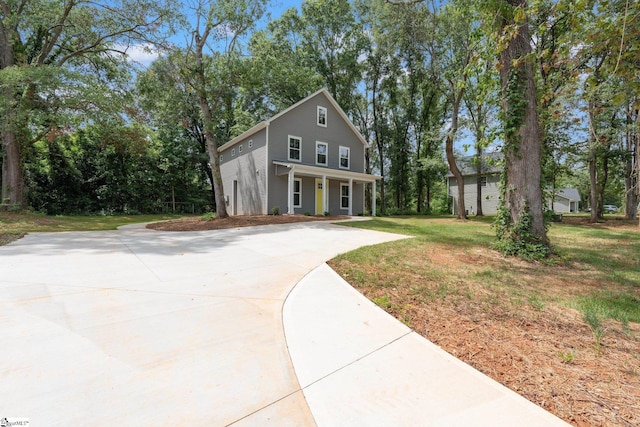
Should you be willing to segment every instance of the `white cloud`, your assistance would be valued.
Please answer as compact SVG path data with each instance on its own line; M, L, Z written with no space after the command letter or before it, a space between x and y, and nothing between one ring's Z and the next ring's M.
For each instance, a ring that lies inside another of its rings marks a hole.
M131 45L127 46L123 45L114 46L116 50L126 53L128 61L147 68L152 62L158 58L160 54L155 46L148 44L139 44L135 45Z

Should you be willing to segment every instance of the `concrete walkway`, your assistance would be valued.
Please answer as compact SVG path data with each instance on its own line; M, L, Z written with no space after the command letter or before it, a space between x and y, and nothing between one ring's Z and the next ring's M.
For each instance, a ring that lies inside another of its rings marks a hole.
M322 263L338 254L358 247L397 239L402 237L318 222L204 232L172 233L129 227L114 232L34 233L0 250L0 417L27 417L33 426L110 425L286 426L391 425L448 425L475 417L472 424L552 425L556 419L429 344L360 296ZM457 384L454 391L447 383Z

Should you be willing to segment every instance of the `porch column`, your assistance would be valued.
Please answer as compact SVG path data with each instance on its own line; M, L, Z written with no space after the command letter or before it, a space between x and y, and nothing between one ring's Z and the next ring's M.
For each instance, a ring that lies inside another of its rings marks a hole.
M349 193L348 198L349 196L349 202L348 215L351 216L353 215L352 205L353 197L353 180L351 177L349 180Z
M374 180L372 183L372 204L371 202L372 210L372 216L375 217L376 215L376 187L377 181Z
M294 170L293 168L289 170L288 175L288 214L294 214L294 199L293 195L294 185Z
M329 210L328 207L328 196L327 179L326 175L322 175L322 191L323 189L322 196L322 214L323 214Z

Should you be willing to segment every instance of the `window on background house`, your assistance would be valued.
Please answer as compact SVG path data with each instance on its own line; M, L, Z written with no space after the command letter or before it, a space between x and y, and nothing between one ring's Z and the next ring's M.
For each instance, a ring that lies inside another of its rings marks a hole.
M350 167L350 149L347 147L340 146L339 149L339 167L343 169L349 169Z
M289 136L288 160L301 161L301 138L293 136Z
M298 208L302 207L301 198L301 190L302 186L301 183L301 179L294 179L294 186L293 195L294 203L294 207Z
M327 166L327 164L328 144L320 142L316 142L316 164L318 165Z
M219 157L219 161L222 162L223 161L223 157L222 153Z
M234 157L235 155L235 148L232 148L231 152L231 156Z
M317 109L317 125L319 126L326 127L327 125L327 109L324 107L318 106Z
M241 153L243 152L243 144L240 144L238 149L240 154Z
M253 145L253 141L251 140L249 140L248 143L248 149L252 149Z
M341 209L349 209L349 185L347 184L342 184L340 185L341 189L341 194L340 205Z
M486 176L482 176L480 179L481 188L482 187L486 187L487 185L487 178Z

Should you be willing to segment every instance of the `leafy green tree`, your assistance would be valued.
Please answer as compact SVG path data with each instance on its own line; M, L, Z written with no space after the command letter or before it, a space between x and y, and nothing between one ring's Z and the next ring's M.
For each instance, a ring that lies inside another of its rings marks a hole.
M499 29L500 71L502 106L502 118L504 129L504 140L503 151L505 162L501 189L502 193L500 210L496 221L499 246L505 253L526 257L544 257L551 253L544 220L541 181L541 166L542 136L537 108L537 98L532 60L526 0L502 0L494 3L492 12L500 16Z
M324 77L318 72L302 44L303 35L298 32L298 22L300 18L296 9L288 9L279 19L269 22L266 29L254 33L250 40L249 47L251 55L249 59L247 76L241 89L242 102L243 110L250 113L252 117L263 120L288 107L324 86Z
M120 100L128 80L126 54L127 48L137 43L157 43L162 41L175 17L175 5L172 1L124 0L115 4L103 1L3 0L0 4L0 83L2 92L0 107L0 139L3 153L2 192L2 203L25 208L26 204L23 165L23 151L50 133L55 133L72 123L89 119L100 120L107 115L114 116L122 112L119 106L125 104Z
M182 65L188 74L190 85L197 95L203 126L203 132L208 150L216 202L216 213L219 218L228 218L226 207L218 153L219 139L215 129L226 120L226 126L230 133L232 125L230 119L231 92L238 83L234 71L238 68L241 50L238 42L265 12L265 0L200 0L193 10L196 20L192 43L186 56L189 60ZM226 109L227 115L222 114ZM207 51L212 54L207 56Z
M434 76L438 76L442 82L440 86L447 101L450 111L448 117L450 124L445 140L445 150L449 169L456 180L458 191L458 203L457 210L459 219L467 219L464 196L464 179L457 165L454 150L454 144L459 126L459 116L470 74L477 61L477 51L480 46L476 11L468 2L458 1L451 1L444 5L438 10L426 11L422 12L427 24L423 33L418 35L418 41L428 53L431 60L430 66Z
M361 67L359 60L365 49L366 42L361 23L356 21L352 3L342 0L305 0L301 6L301 14L292 21L301 37L300 42L302 48L313 67L323 78L328 90L347 114L351 114L353 107L354 95L361 80Z
M160 166L165 173L170 188L165 199L170 196L172 209L176 210L176 203L191 200L200 207L206 199L209 205L215 207L215 196L211 182L213 182L203 125L196 95L189 85L188 81L180 67L185 61L182 51L176 50L157 60L145 71L138 74L137 83L139 104L142 110L147 112L147 120L156 131L155 136L159 145L158 152L160 159ZM204 194L208 187L209 195Z

